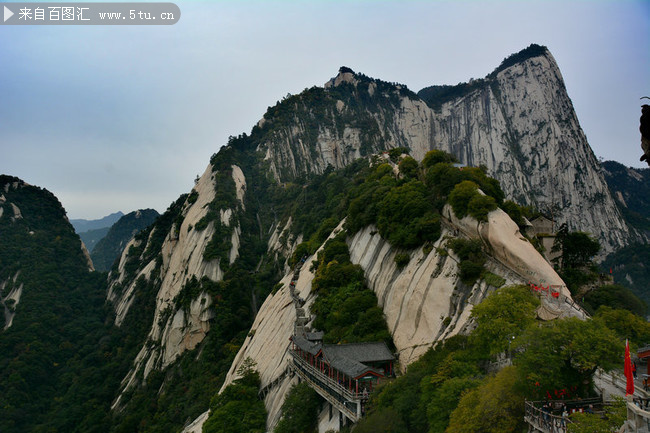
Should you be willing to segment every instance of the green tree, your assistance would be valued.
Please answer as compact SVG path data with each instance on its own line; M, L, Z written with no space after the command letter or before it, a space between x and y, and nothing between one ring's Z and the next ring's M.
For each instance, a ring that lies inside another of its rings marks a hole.
M589 264L592 258L597 254L600 249L600 245L598 241L590 237L587 233L581 232L569 232L565 223L558 232L553 249L555 251L561 251L561 266L563 269L570 268L578 268Z
M241 377L235 380L220 393L214 396L210 404L210 415L203 427L203 433L261 433L265 432L267 413L263 402L258 397L260 382L259 374L255 369L255 363L248 357L237 371Z
M480 385L480 380L475 377L451 377L435 387L431 395L426 398L427 403L426 407L428 424L430 433L444 432L449 424L449 419L451 414L457 407L463 394Z
M361 420L354 429L355 433L408 433L409 431L404 422L394 408L387 408L380 411L374 412L367 417Z
M631 344L638 347L647 344L650 340L650 324L642 317L638 316L627 310L615 309L609 306L603 305L598 310L593 320L600 322L609 329L616 333L620 341L629 339Z
M418 169L418 165L417 161L413 158L409 156L404 158L399 164L399 170L402 175L407 179L417 179Z
M477 323L477 327L471 337L477 345L484 347L492 356L511 348L513 338L518 336L535 322L536 316L536 310L540 303L539 299L533 295L528 287L522 285L504 287L498 290L472 309L471 315Z
M449 202L455 214L459 218L464 218L468 213L468 207L471 200L478 195L478 185L474 182L468 180L464 180L455 186L449 195Z
M293 386L289 392L282 406L281 413L281 418L273 432L275 433L309 433L317 430L318 413L322 400L318 394L304 382Z
M613 332L600 321L594 320L580 320L576 318L568 318L551 321L528 327L525 332L517 341L517 354L514 361L521 374L521 384L530 398L546 398L547 392L552 393L556 390L564 389L575 395L590 396L592 376L598 366L608 371L620 364L623 345Z
M524 408L523 403L524 397L515 385L518 377L516 367L509 366L504 368L477 388L463 394L457 408L452 412L446 433L473 433L477 432L492 433L517 432L523 429Z
M422 161L422 166L426 169L432 167L436 164L441 163L452 163L457 162L457 159L452 155L446 152L439 150L435 149L426 153L426 154Z
M496 209L497 205L495 200L492 196L477 194L469 201L467 208L467 212L478 221L487 221L487 217L488 213Z
M614 403L605 405L603 414L576 413L572 414L570 418L572 422L568 424L567 433L610 433L619 429L627 419L627 410L625 401L621 398L614 397Z
M635 295L632 291L621 285L615 284L599 286L589 291L584 295L584 302L592 311L596 311L602 306L606 306L617 309L623 309L628 310L641 317L645 316L647 308L644 302Z
M396 247L413 248L427 241L434 241L438 239L440 232L440 225L439 218L428 195L427 188L421 181L412 181L391 189L380 202L377 220L377 226L381 235Z

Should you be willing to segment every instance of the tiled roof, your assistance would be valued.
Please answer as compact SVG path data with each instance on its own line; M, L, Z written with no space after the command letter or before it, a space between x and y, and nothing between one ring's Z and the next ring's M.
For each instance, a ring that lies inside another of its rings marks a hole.
M311 353L312 355L316 355L321 349L323 345L319 342L317 343L309 341L302 336L298 335L294 335L292 338L293 342L302 350L305 352Z
M393 361L395 358L384 342L368 342L366 343L356 343L336 345L323 345L323 353L327 359L334 358L346 358L354 360L361 363Z
M322 341L324 335L324 331L317 331L313 332L307 332L305 335L306 339L310 341Z
M332 367L350 377L355 379L365 375L370 372L373 372L378 375L383 376L380 372L357 361L352 359L341 357L333 357L331 358L327 358L327 360Z

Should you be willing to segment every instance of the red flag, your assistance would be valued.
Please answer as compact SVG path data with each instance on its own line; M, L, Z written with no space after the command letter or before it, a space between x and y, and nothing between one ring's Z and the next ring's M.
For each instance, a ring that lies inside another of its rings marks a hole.
M626 396L634 394L634 381L631 363L631 360L629 348L629 343L626 339L625 356L624 371L626 378Z

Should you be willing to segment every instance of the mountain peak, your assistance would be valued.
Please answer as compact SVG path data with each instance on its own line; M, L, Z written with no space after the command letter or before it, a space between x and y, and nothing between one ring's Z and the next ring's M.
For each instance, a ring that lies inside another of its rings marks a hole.
M323 85L327 90L327 88L336 87L343 83L349 83L354 85L358 82L355 72L350 68L342 65L339 69L337 76L331 79Z
M535 44L533 43L526 48L505 58L497 68L490 74L487 76L490 78L502 71L514 65L535 57L543 56L550 57L550 52L546 46Z

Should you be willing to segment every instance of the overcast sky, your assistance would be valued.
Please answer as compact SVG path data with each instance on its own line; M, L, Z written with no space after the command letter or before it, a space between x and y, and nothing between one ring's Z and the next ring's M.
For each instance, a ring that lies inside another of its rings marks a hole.
M558 63L581 124L596 156L641 168L639 123L641 96L650 96L650 1L384 1L256 1L177 2L183 15L174 26L0 26L0 173L13 175L51 191L61 200L70 218L98 218L119 210L125 212L148 207L162 211L182 193L190 192L195 176L205 170L210 158L227 140L227 136L249 131L267 109L288 93L295 94L312 85L322 85L344 65L372 77L403 83L415 91L432 84L452 84L486 76L507 56L535 43L547 46Z

